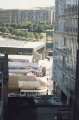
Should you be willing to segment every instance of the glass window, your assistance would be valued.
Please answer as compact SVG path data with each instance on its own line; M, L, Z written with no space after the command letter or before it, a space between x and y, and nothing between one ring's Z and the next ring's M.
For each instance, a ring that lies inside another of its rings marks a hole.
M16 106L16 108L17 109L12 109L13 110L11 115L15 114L18 115L22 115L18 113L20 109L22 111L19 112L26 116L27 112L31 113L35 112L36 113L40 116L39 111L43 115L44 111L45 112L44 116L47 118L42 120L44 120L48 119L49 120L53 119L54 120L59 120L57 119L63 120L66 115L66 113L69 113L71 109L73 102L73 98L75 98L75 93L74 95L75 90L76 72L78 41L77 42L78 32L78 0L55 0L55 2L54 6L53 6L49 4L50 0L49 0L42 2L39 0L36 1L32 0L27 1L26 0L25 8L23 8L24 1L20 0L20 2L22 1L22 5L16 5L16 10L15 8L11 9L6 8L7 4L8 3L4 4L6 9L0 9L0 52L4 53L8 53L8 68L6 68L6 62L5 58L2 62L4 62L2 68L3 70L4 68L3 81L2 80L1 70L0 73L0 103L2 99L2 86L3 86L5 105L7 100L6 98L6 94L9 99L8 100L12 99L11 100L19 98L17 104L17 105L16 105L12 102L10 103L14 106L12 107ZM35 109L34 109L30 112L30 109L25 106L31 106L31 105L35 106ZM48 108L48 106L54 106L55 104L57 108L59 108L54 110L54 107ZM33 4L36 7L32 8L28 8L29 6L32 7ZM20 108L22 107L26 110L24 111L23 112ZM19 110L17 110L18 105L19 103L20 105ZM37 108L37 106L40 106L41 104L41 108ZM43 105L43 109L42 111L40 110ZM21 120L17 117L16 118L17 120ZM11 2L9 5L12 6ZM6 86L7 88L8 86L8 92L7 90ZM21 100L22 98L23 102L19 100ZM32 116L28 114L29 117ZM24 115L22 119L24 120ZM8 71L8 76L7 73L7 69ZM21 8L17 8L18 6ZM64 107L65 105L66 109ZM46 116L47 114L48 118ZM0 5L2 4L1 2ZM52 108L53 110L50 109ZM11 112L10 110L9 113ZM50 115L53 114L52 116Z

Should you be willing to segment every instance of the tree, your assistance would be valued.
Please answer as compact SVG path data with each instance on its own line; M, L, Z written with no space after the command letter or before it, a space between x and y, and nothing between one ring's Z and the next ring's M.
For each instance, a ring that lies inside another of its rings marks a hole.
M40 32L39 34L39 38L42 39L43 37L43 36Z
M23 26L24 28L28 29L29 32L32 32L33 28L33 25L31 21L27 21Z
M15 34L15 29L12 27L8 27L8 29L11 34Z
M5 26L1 26L3 27L0 27L0 31L4 33L9 31L8 30Z
M40 39L39 38L39 36L37 32L32 33L34 34L35 41L36 40Z

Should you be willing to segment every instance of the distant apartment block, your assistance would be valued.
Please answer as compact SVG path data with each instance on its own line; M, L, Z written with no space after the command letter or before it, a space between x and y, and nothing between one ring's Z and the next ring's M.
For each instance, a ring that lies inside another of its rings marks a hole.
M63 99L66 103L69 103L72 99L74 95L75 84L76 62L76 53L78 45L77 41L78 23L77 24L78 18L78 0L56 0L56 32L55 36L54 53L54 74L55 86L58 90L58 92L57 93L61 95Z
M55 8L53 7L49 8L48 7L44 8L37 8L30 10L13 10L15 9L11 10L0 9L0 23L3 24L23 24L27 22L28 21L34 22L37 23L42 22L52 24L53 22L54 20L55 22Z

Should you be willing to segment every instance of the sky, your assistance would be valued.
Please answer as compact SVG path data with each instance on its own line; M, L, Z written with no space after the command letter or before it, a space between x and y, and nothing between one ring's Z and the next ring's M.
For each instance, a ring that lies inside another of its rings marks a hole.
M56 0L0 0L0 8L9 9L28 9L36 7L42 7L53 6L54 5L54 1Z

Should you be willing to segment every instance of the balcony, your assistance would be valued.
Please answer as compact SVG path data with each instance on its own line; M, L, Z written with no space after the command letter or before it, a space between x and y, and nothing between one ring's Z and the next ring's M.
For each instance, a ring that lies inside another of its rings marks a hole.
M65 63L63 66L63 61L54 59L54 69L58 69L58 70L62 71L63 75L66 76L67 79L75 80L75 76L77 76L75 74L76 70L77 69L73 68L68 67Z
M65 10L64 14L68 16L71 15L72 15L72 16L77 14L78 10L77 12L78 8L78 6L76 5L72 5L74 6L67 6L67 8L65 8L64 12Z
M61 56L59 55L63 56L66 56L71 55L71 49L70 49L66 47L63 47L59 48L55 48L53 54L53 56Z
M54 80L56 80L60 88L61 89L65 92L64 93L70 96L72 90L72 93L75 88L75 78L76 74L75 76L76 72L75 67L74 69L68 66L64 63L63 62L63 61L55 57L54 62Z

